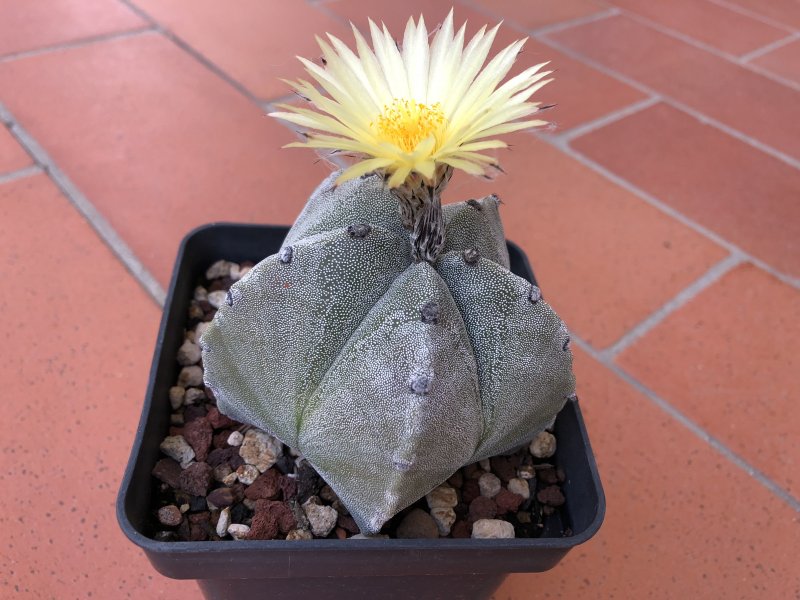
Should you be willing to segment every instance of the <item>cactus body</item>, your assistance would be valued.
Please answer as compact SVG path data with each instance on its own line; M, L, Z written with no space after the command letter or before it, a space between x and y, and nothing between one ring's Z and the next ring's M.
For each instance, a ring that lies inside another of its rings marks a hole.
M412 261L408 233L402 226L395 199L377 176L366 177L334 187L335 173L318 187L288 235L281 252L262 261L235 285L202 339L206 384L215 392L220 411L268 431L303 454L341 498L364 533L377 533L386 520L430 491L465 464L507 451L530 439L551 422L575 388L566 328L534 287L508 270L508 255L495 197L444 206L447 239L436 263Z

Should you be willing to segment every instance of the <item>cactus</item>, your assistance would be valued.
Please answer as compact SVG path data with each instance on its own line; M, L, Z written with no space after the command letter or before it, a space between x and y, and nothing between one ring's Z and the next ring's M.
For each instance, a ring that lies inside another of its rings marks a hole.
M398 211L398 200L379 176L369 175L335 186L336 172L318 187L290 231L280 252L263 260L235 284L201 341L206 381L223 413L263 429L301 452L340 497L364 533L377 533L389 518L430 491L463 465L511 450L550 424L574 389L568 333L565 326L541 296L539 289L511 272L496 196L447 205L442 210L445 233L441 254L433 261L415 262L409 234Z

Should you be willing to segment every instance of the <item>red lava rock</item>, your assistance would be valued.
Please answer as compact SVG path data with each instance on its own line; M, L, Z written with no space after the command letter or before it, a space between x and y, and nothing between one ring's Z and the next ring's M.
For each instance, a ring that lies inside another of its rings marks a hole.
M288 477L281 477L281 488L284 500L289 500L293 499L297 496L297 492L298 488L296 479Z
M468 504L478 497L480 496L480 488L477 479L470 478L464 481L461 489L461 493L463 501Z
M256 539L269 540L274 539L278 536L279 528L278 522L276 516L269 511L265 510L257 511L253 517L250 530L245 539Z
M337 525L352 534L358 534L360 530L351 516L347 515L342 515L340 514L337 521Z
M203 406L197 405L190 405L184 407L184 422L187 424L196 419L206 417L206 410Z
M207 417L214 429L226 429L235 426L235 421L224 415L215 406L208 409Z
M503 487L500 492L493 498L497 506L498 514L504 514L508 512L516 512L524 500L522 496L514 493Z
M160 508L158 511L158 519L161 524L172 527L179 525L181 523L183 516L178 507L174 505L168 505Z
M257 500L255 507L255 513L254 520L261 513L269 513L276 521L280 533L285 534L297 527L297 522L290 506L286 502L270 500Z
M168 435L171 436L182 435L183 433L183 427L171 426L170 426Z
M497 513L497 507L495 503L492 499L483 496L479 496L470 503L469 512L470 520L475 521L482 519L493 519Z
M152 471L152 475L172 488L179 488L179 480L182 470L178 462L170 458L163 458L157 462Z
M233 491L227 487L221 487L210 492L207 497L207 501L219 508L224 508L232 505L235 501L235 497Z
M548 484L554 484L558 483L558 478L557 471L552 468L547 468L545 469L541 469L536 472L537 479L543 483Z
M502 481L502 482L507 484L510 479L516 477L516 470L519 463L519 458L514 456L495 456L490 459L490 462L492 470Z
M565 501L563 494L558 486L554 485L542 489L537 494L537 499L543 504L553 507L557 507L563 505Z
M181 472L179 479L179 488L188 493L194 496L206 496L213 479L213 468L208 463L202 462L194 462Z
M208 452L212 442L213 430L207 418L203 417L199 417L194 419L185 425L183 434L185 439L195 452L195 457L198 462L205 462L208 456Z
M282 475L275 468L271 468L258 476L254 482L245 490L245 496L251 500L274 500L281 494L281 483Z
M215 449L223 449L229 447L229 445L227 441L230 434L230 430L224 430L214 434L212 444Z
M458 521L451 527L451 536L454 538L469 538L471 534L469 524L465 521Z

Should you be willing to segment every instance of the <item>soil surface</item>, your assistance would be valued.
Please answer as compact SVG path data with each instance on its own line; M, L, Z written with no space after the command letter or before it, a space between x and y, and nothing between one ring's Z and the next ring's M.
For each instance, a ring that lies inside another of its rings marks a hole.
M152 471L156 484L152 510L151 537L165 541L197 541L243 539L342 539L362 535L346 508L301 454L253 427L229 419L218 411L212 392L203 386L199 337L227 295L227 290L252 267L252 263L217 262L210 266L204 278L199 281L188 307L184 342L176 356L179 375L164 402L171 405L171 427L161 446L162 456ZM532 443L508 455L495 457L460 468L447 481L387 522L380 535L393 538L556 537L572 535L562 509L565 500L561 486L566 476L556 463L556 441L551 432L542 432Z

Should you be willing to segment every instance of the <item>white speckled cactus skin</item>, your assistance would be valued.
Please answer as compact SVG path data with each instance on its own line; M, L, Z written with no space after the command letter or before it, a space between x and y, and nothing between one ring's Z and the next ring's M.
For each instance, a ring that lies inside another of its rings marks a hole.
M436 263L412 262L408 233L401 224L396 201L378 176L369 176L334 187L335 173L318 187L287 237L281 252L262 261L235 285L202 339L206 384L214 391L221 412L264 429L301 452L341 498L364 533L377 533L386 520L430 491L463 465L507 451L530 439L551 422L575 389L568 333L562 321L542 299L538 289L508 270L508 256L496 197L444 206L447 242Z

